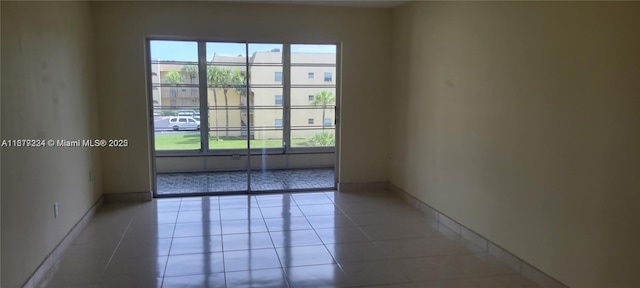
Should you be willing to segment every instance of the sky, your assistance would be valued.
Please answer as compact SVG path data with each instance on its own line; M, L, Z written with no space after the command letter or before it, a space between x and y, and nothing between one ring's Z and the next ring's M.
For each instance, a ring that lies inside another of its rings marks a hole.
M169 41L151 40L151 58L166 61L197 61L197 42L189 41ZM209 42L206 44L207 54L207 61L210 61L215 53L227 56L232 56L245 55L246 49L244 43L217 43ZM300 45L296 44L291 46L292 53L336 53L336 45L316 45L304 44ZM279 49L282 51L282 44L255 44L249 43L249 56L257 51L270 51L273 49Z

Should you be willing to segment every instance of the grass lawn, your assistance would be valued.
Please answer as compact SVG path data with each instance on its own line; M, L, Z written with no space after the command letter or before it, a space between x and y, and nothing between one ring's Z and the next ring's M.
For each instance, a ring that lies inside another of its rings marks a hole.
M200 147L200 133L170 133L159 133L155 135L155 142L156 150L198 150ZM233 137L221 137L217 142L215 137L209 137L209 145L210 149L242 149L247 147L247 141L244 139ZM271 140L251 140L251 148L275 148L282 147L282 140L277 139ZM306 139L293 139L293 147L305 147L309 146Z

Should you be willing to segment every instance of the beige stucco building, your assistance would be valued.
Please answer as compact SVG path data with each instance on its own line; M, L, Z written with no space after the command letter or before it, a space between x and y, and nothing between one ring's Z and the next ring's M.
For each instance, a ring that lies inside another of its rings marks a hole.
M336 84L336 53L291 53L290 123L292 139L302 139L310 137L321 131L334 133L334 127ZM255 52L249 57L251 112L252 134L255 139L282 139L285 122L285 99L283 67L283 53L278 50ZM152 63L152 82L164 84L154 86L152 94L155 111L166 110L165 115L180 110L199 110L199 98L198 77L190 77L181 71L185 65L173 64L158 59ZM211 137L222 136L245 137L247 133L247 88L235 88L209 87L207 94L209 112L208 119ZM242 56L229 56L214 54L209 65L223 69L239 70L242 75L246 75L246 58ZM164 86L167 74L173 71L181 72L183 77L183 83L173 87ZM317 92L328 91L334 98L324 109L322 104L314 102Z

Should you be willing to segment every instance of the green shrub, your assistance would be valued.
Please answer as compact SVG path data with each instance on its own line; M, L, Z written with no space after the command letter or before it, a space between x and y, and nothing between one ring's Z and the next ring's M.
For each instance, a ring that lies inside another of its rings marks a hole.
M317 133L312 137L308 140L308 145L311 146L335 146L335 136L333 133L329 132L321 132Z

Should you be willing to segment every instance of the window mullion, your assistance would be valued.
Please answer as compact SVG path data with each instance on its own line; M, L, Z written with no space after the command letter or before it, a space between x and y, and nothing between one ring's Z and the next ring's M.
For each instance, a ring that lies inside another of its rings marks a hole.
M209 130L208 103L207 96L208 92L207 77L206 49L206 43L203 41L198 41L198 70L199 80L198 84L199 90L200 107L199 108L201 117L200 118L200 130L201 150L206 154L209 150Z
M283 44L283 95L283 115L284 121L283 130L284 152L289 152L291 145L291 91L291 61L290 44Z

